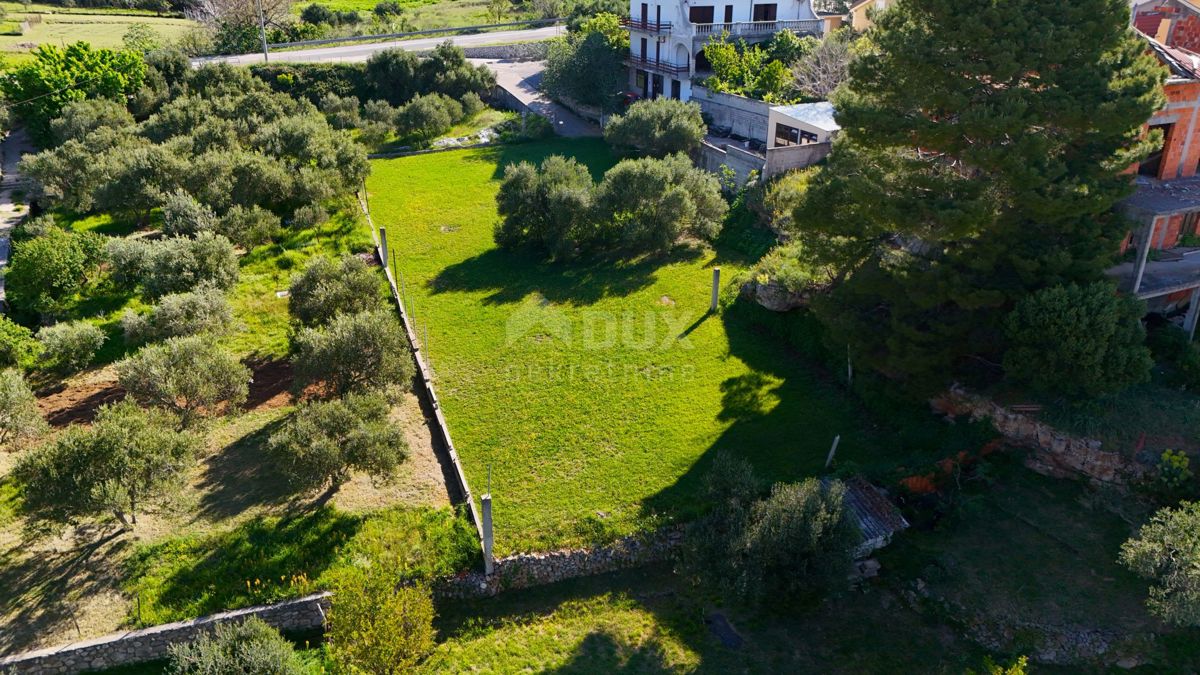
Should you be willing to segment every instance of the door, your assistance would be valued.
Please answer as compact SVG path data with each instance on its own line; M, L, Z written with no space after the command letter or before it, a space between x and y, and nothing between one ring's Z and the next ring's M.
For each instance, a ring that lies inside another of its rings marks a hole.
M655 60L656 64L661 62L661 43L656 40Z
M648 18L648 3L641 3L641 20L644 25Z
M661 96L663 88L663 76L655 73L652 77L652 96L656 98Z
M733 22L733 9L734 9L732 5L724 5L724 23L728 24Z
M671 84L671 98L675 99L677 100L681 98L681 84L679 80L672 79Z
M714 6L694 6L689 9L689 21L694 24L712 24L714 20Z
M656 5L656 18L655 24L656 31L662 25L661 18L661 5Z
M775 21L777 16L777 4L760 4L753 6L753 16L752 21L759 22Z
M647 40L646 38L640 38L640 48L641 46L640 54L641 60L645 61L648 57Z

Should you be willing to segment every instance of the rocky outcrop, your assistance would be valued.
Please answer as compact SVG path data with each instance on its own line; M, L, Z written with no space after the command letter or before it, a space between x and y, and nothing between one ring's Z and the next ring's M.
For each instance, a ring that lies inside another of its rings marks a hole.
M806 291L794 292L789 290L781 283L774 281L761 282L757 280L750 280L742 286L742 293L753 300L766 309L778 312L785 312L807 305L811 297L810 293Z
M1063 478L1084 478L1096 484L1123 485L1139 478L1145 473L1146 468L1116 452L1103 450L1099 440L1076 437L1058 430L1026 414L1013 411L984 396L970 392L958 385L953 385L948 393L930 402L936 412L954 416L969 415L972 420L990 419L996 430L1010 442L1034 450L1025 461L1029 468L1044 475Z

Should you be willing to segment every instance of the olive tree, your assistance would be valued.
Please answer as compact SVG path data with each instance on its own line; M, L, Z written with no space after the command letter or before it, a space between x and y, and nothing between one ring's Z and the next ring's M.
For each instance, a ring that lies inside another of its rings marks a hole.
M42 347L41 359L46 366L60 372L70 373L81 370L91 363L96 353L105 342L106 336L100 328L86 321L62 322L41 328L36 336Z
M184 190L176 190L167 196L162 206L163 226L163 233L172 236L191 236L203 231L215 231L217 224L217 218L212 209L198 201Z
M16 307L29 311L44 313L53 312L80 290L88 278L98 267L103 257L104 238L94 233L71 233L55 227L39 237L21 242L14 247L11 262L4 275L6 289L11 303Z
M341 395L354 391L366 391L384 389L399 385L407 387L414 370L410 348L399 322L389 312L366 312L338 315L321 328L302 328L293 340L293 358L296 386L299 391L316 384L327 394Z
M296 489L311 491L327 487L331 494L349 479L352 471L359 471L379 479L391 479L408 454L408 448L402 431L388 420L391 406L386 397L378 393L368 394L351 394L341 399L303 404L269 440L268 449L278 467Z
M187 291L206 283L217 288L230 289L236 282L239 275L237 256L232 243L225 236L207 232L200 232L194 238L174 237L149 244L142 284L147 294L152 297Z
M148 501L169 493L180 485L188 468L194 463L200 440L190 433L175 431L175 416L163 411L142 409L129 400L99 409L92 427L73 426L50 443L22 458L13 473L24 494L24 507L33 520L58 523L73 523L82 518L111 513L127 530L137 523L137 515Z
M122 318L122 326L127 344L162 340L167 338L200 334L223 334L233 323L233 312L225 293L210 286L202 286L195 291L164 296L146 315L140 315L128 309Z
M593 182L587 169L575 159L554 155L544 159L539 168L525 161L507 166L496 200L502 220L495 228L494 239L502 248L530 248L555 258L571 258L591 243L594 228L590 222Z
M721 195L719 182L712 174L697 168L684 156L676 154L662 159L648 158L623 160L607 172L596 190L595 203L598 218L605 223L611 245L636 250L667 250L685 234L704 239L713 239L720 231L729 206Z
M292 278L289 293L289 312L305 326L319 325L327 322L339 314L352 314L378 307L380 280L362 259L356 256L346 256L338 263L323 257L314 258L302 273Z
M1137 574L1153 581L1147 605L1153 613L1169 623L1184 626L1200 626L1200 502L1181 502L1177 508L1164 508L1154 514L1135 536L1123 544L1120 553L1120 562Z
M622 149L632 149L651 156L663 157L676 153L689 153L699 147L707 129L698 104L667 98L659 98L637 101L623 114L614 116L604 130L605 139L610 144Z
M116 364L119 383L133 399L144 405L164 408L179 413L183 425L188 427L200 414L211 414L223 407L230 412L246 400L251 372L234 357L203 336L173 338L141 348L136 354Z
M25 440L38 437L47 429L38 407L36 398L19 370L11 367L0 371L0 446L12 441Z

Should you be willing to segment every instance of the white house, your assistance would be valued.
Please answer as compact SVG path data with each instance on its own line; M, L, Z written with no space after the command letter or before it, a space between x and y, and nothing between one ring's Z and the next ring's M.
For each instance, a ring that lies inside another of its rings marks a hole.
M835 120L835 112L832 103L825 101L781 106L774 106L769 109L767 146L768 150L781 147L790 147L831 142L841 128Z
M765 41L780 30L790 30L802 35L821 35L825 24L813 9L812 0L780 0L776 2L757 2L753 0L664 0L654 3L631 0L630 18L624 20L631 37L630 72L630 89L645 98L664 96L685 100L690 100L692 79L707 73L708 65L702 54L703 46L712 38L728 33L731 39L744 39L749 43Z

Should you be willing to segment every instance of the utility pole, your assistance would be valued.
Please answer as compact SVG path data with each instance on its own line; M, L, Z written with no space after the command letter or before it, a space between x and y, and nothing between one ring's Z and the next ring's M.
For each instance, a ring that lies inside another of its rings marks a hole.
M264 58L264 64L269 62L267 39L265 29L265 19L262 2L264 0L256 0L257 7L260 25L260 34Z

